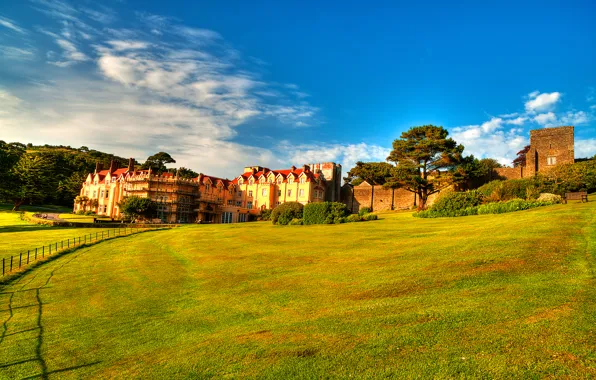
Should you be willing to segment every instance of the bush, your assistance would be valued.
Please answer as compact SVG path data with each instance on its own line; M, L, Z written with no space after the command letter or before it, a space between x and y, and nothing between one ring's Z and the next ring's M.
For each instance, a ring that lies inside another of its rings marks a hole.
M272 211L271 216L271 220L273 224L287 225L294 219L302 219L304 206L300 203L296 202L287 202L278 206Z
M86 211L85 210L84 215L89 216L94 215L94 212L92 211Z
M353 222L358 222L362 221L362 217L358 214L351 214L353 215L349 215L346 219L346 222L350 223Z
M430 208L431 211L446 213L450 213L480 205L484 197L480 192L473 190L474 191L460 192L455 192L451 191L442 193Z
M305 225L320 224L326 224L327 217L330 212L330 202L316 202L314 203L310 203L304 206L303 217L303 221Z
M78 210L76 213L76 215L85 215L85 211L83 210Z
M288 224L289 225L303 225L303 220L301 219L295 218L291 220Z
M360 209L358 213L359 216L363 216L363 215L371 213L371 211L372 211L370 207L364 207Z
M363 218L365 221L378 220L378 215L370 213L363 215Z
M535 201L542 202L552 202L553 204L557 204L562 202L562 197L559 195L554 194L550 193L541 193L539 197Z
M537 178L527 178L523 179L514 179L502 181L498 180L489 182L476 190L482 194L487 201L492 202L508 201L514 199L536 199L540 193L546 190L546 184L541 180Z
M261 210L260 219L260 220L267 221L271 220L271 215L273 210L271 209L263 209L265 210Z
M340 202L317 202L313 203L310 203L304 206L303 218L304 224L308 225L315 224L337 224L342 223L342 219L347 215L347 209L345 204Z

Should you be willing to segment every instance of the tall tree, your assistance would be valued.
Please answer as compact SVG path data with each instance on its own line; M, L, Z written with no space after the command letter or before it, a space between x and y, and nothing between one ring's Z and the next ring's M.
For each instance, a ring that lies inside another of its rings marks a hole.
M174 170L174 174L175 172L179 178L190 179L195 178L199 176L199 173L196 172L191 169L183 167L181 167L176 170Z
M386 183L388 178L392 178L393 165L386 162L364 162L358 161L354 167L348 171L347 175L343 180L356 186L364 181L374 184L382 185Z
M51 183L48 179L50 175L47 167L41 157L31 154L23 154L15 166L12 171L15 177L14 184L14 188L11 193L11 197L14 203L13 211L17 211L24 202L33 203L38 203L42 201L48 193L52 192L52 188Z
M448 131L442 127L430 125L413 127L402 134L399 139L394 140L392 150L387 160L396 164L393 172L393 176L385 186L390 187L398 187L417 194L420 201L418 207L424 210L429 196L442 190L452 185L456 179L454 175L454 170L461 163L464 147L456 143L452 138L448 138Z
M16 176L13 170L15 166L21 157L26 152L26 148L23 144L17 143L6 143L0 140L0 200L13 200L13 194L15 187Z
M141 217L148 219L155 214L157 208L157 204L149 198L143 198L135 196L131 196L123 199L118 205L121 212L129 218L135 219L135 220Z
M517 156L513 161L513 166L515 167L526 166L526 156L528 152L530 149L530 145L526 145L523 149L518 152L517 151Z
M164 152L159 152L148 157L146 161L142 164L142 169L147 169L151 168L151 170L156 172L160 174L168 170L164 164L173 163L177 163L168 153Z

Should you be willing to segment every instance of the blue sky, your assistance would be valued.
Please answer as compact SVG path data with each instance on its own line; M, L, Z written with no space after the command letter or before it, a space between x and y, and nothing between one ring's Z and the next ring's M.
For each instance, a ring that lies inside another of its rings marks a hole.
M259 164L277 168L317 161L335 161L344 165L344 173L357 161L385 160L393 140L411 126L427 124L443 125L472 154L509 163L528 141L530 129L575 124L576 158L596 155L596 5L588 1L514 2L310 2L240 1L236 2L176 1L107 1L26 0L0 3L0 140L84 146L142 159L161 149L172 154L180 164L208 174L234 177L244 165Z

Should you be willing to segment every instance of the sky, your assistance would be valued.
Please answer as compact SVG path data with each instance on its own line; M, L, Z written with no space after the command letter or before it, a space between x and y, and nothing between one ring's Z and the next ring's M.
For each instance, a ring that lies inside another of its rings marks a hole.
M589 1L471 1L467 2L421 1L282 1L25 0L0 2L0 141L87 147L141 160L161 150L172 154L177 164L206 174L234 178L249 164L280 168L308 163L333 161L342 164L344 174L358 161L385 161L393 141L412 126L431 124L445 127L466 152L479 158L490 157L508 165L529 141L529 130L564 125L575 125L575 158L596 155L596 3Z

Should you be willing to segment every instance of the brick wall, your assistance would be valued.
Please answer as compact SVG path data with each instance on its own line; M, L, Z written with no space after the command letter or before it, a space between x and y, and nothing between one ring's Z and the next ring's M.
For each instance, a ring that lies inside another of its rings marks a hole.
M500 179L518 179L523 178L524 172L524 168L520 166L521 167L507 168L495 168L492 176L491 174L491 180Z
M363 207L371 207L373 211L400 210L409 209L420 203L414 193L408 191L403 189L386 189L382 186L378 185L373 186L366 182L356 186L344 185L342 188L342 202L346 204L348 209L355 214ZM427 203L430 207L438 195L438 193L430 196Z

